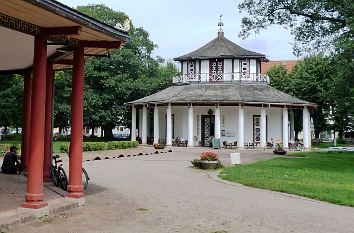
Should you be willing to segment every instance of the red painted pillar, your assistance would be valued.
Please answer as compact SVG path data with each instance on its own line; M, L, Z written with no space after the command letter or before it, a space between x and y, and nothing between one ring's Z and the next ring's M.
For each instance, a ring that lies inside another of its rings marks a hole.
M22 138L21 160L23 170L27 170L28 164L29 159L28 158L29 149L30 141L30 131L31 109L31 92L32 78L32 74L33 73L29 72L24 75L24 85L23 106L23 117Z
M67 196L73 198L80 198L84 196L82 184L82 146L83 136L82 132L83 128L83 110L84 88L84 49L82 46L78 46L78 47L74 49L73 58L72 86L71 107L71 133L69 153L70 157L69 166L69 179L68 192Z
M35 36L34 45L33 76L31 104L30 143L28 157L29 155L27 187L26 202L20 207L36 209L44 207L48 205L48 203L44 202L43 185L43 171L44 149L44 134L45 112L45 97L46 75L47 52L46 37L42 35Z
M46 75L46 88L45 111L45 130L44 153L43 177L44 181L50 181L50 169L52 152L53 126L53 83L54 73L53 66L52 62L47 64Z

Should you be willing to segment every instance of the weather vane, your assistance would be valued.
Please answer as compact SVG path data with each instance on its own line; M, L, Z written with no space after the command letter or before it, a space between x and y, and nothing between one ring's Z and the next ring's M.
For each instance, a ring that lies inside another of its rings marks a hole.
M223 32L223 28L222 28L224 25L222 19L223 15L221 13L219 20L218 27L219 25L219 32Z

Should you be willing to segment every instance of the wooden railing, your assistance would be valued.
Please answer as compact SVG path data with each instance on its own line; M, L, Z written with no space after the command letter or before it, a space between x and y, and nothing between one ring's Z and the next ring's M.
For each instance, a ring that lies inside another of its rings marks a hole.
M267 74L253 73L248 73L239 72L235 73L231 73L213 74L208 73L194 74L181 74L177 76L173 77L173 84L180 84L201 83L222 83L235 82L258 83L263 83L268 84L270 83L270 79L268 75Z

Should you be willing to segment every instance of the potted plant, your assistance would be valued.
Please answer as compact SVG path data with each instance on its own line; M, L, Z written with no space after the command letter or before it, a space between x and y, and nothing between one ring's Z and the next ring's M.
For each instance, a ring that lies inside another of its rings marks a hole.
M216 169L220 163L218 159L218 155L216 153L212 152L203 152L200 156L200 165L201 169L205 169L203 170L210 169Z
M161 139L160 139L159 138L158 143L154 143L153 145L155 149L164 149L166 145L165 140Z
M274 154L280 155L284 155L288 152L285 150L284 150L280 144L276 144L275 149L273 151Z

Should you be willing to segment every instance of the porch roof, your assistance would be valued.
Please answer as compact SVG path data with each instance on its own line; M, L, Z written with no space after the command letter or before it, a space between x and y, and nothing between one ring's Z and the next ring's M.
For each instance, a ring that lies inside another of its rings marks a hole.
M216 104L216 103L228 105L233 104L249 104L253 105L262 104L267 104L283 106L285 105L290 106L302 106L315 107L316 104L296 98L278 90L268 85L264 84L234 83L230 84L226 83L217 83L213 84L196 84L173 86L167 88L161 91L146 97L130 102L125 105L162 104L169 104L167 103L176 104Z

